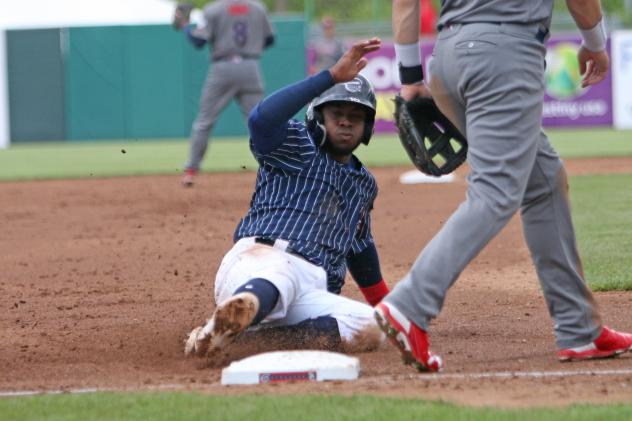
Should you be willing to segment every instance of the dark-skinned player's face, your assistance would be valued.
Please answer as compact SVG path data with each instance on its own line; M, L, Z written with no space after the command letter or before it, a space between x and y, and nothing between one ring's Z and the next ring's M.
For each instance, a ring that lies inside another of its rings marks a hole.
M364 106L350 102L332 102L324 104L322 112L327 134L326 149L335 157L347 157L359 146L364 131L367 112Z

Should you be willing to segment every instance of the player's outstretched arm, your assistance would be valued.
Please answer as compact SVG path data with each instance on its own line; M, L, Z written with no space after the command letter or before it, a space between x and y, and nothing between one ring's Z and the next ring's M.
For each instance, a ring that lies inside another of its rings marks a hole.
M367 60L364 55L377 50L381 47L381 40L378 38L371 38L371 39L358 42L354 44L329 70L336 84L337 83L346 82L354 79L367 64Z
M582 34L583 42L578 53L578 57L582 79L582 88L599 83L605 78L609 69L609 59L606 49L607 38L600 0L567 0L566 2L569 10Z

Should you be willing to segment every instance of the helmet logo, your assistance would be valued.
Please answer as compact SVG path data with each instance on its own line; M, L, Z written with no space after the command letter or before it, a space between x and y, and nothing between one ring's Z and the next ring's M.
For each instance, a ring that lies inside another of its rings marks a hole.
M345 89L349 92L354 93L360 92L362 89L362 83L360 79L356 78L355 79L351 81L344 84Z

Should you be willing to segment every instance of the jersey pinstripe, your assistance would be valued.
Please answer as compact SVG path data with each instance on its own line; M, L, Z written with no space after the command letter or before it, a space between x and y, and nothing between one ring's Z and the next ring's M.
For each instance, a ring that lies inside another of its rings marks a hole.
M304 123L296 120L288 120L285 141L272 151L264 154L257 153L251 145L251 149L260 166L257 174L255 190L248 213L240 222L235 233L235 241L244 237L261 237L287 240L291 248L312 263L324 268L328 276L328 288L331 292L340 293L346 272L346 256L350 253L359 253L373 242L370 227L370 212L377 194L377 185L374 178L356 157L352 156L352 165L341 164L315 145L308 133Z

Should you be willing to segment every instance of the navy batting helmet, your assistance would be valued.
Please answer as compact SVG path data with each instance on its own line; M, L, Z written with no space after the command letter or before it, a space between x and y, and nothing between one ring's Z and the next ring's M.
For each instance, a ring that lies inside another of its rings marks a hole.
M323 105L330 102L350 102L359 104L365 107L367 111L364 132L361 139L361 143L368 144L373 133L376 110L376 98L372 85L367 78L362 75L358 75L351 81L342 83L338 83L313 100L309 105L306 113L305 120L307 128L315 142L320 146L324 144L326 137L326 132L323 117L321 110Z

